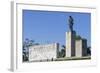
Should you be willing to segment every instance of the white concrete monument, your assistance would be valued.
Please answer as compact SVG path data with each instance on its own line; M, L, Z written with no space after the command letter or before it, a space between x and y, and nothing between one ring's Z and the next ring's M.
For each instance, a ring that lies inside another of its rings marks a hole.
M66 32L66 41L67 39L66 44L66 57L70 57L75 56L75 39L76 33L73 29L73 19L70 15L69 18L68 22L70 23L68 23L70 31L68 32Z
M67 39L66 44L67 47L66 48L66 57L70 57L75 56L75 40L76 32L74 31L70 31L66 33L66 39L67 37L66 41Z
M57 58L59 49L59 44L57 43L52 43L54 44L41 45L34 45L30 47L29 48L29 61L38 61L51 60Z
M76 48L75 46L76 50L75 48L76 56L76 57L80 57L88 55L87 54L87 40L85 39L78 39L80 40L76 40L76 45L75 43Z
M73 21L74 21L72 17L70 15L69 17L69 21L68 19L69 24L68 22L69 28L70 29L67 33L66 31L66 57L80 57L87 56L87 40L85 39L79 38L81 39L76 39L76 33L73 29Z

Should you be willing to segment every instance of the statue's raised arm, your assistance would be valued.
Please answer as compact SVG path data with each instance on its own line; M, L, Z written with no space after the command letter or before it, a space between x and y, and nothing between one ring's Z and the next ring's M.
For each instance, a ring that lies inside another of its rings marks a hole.
M68 21L68 23L70 31L73 31L73 26L74 22L73 24L74 21L72 17L73 16L69 16Z

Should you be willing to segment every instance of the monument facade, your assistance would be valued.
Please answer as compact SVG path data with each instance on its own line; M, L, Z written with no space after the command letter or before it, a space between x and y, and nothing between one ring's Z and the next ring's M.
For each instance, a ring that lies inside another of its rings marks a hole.
M45 45L47 44L43 45L34 45L30 47L29 48L29 61L42 61L47 60L45 61L52 60L58 57L59 48L59 44L57 43L52 43L54 44L49 44Z
M76 50L76 57L80 57L88 55L87 54L87 40L85 39L78 39L80 40L76 40L76 45L75 43L76 48L75 46Z

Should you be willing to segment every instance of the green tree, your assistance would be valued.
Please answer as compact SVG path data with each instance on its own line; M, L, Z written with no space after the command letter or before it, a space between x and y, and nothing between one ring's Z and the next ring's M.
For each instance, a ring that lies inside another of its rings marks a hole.
M62 49L61 52L61 57L65 57L65 49Z
M65 47L66 49L65 45L60 46L62 47L60 52L59 53L59 58L65 57Z
M81 38L81 36L77 35L75 36L75 40L80 40Z
M91 47L88 47L87 50L87 54L90 55L91 55Z
M35 41L33 40L29 40L27 37L23 43L23 61L28 61L29 51L29 47L35 45L39 45L39 43L35 43Z

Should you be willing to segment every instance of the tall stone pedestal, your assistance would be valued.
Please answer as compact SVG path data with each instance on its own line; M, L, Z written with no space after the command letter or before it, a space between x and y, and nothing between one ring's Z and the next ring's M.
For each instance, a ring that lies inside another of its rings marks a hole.
M71 57L75 56L75 40L76 32L74 31L68 31L70 32L66 32L66 39L67 37L66 42L66 57Z

